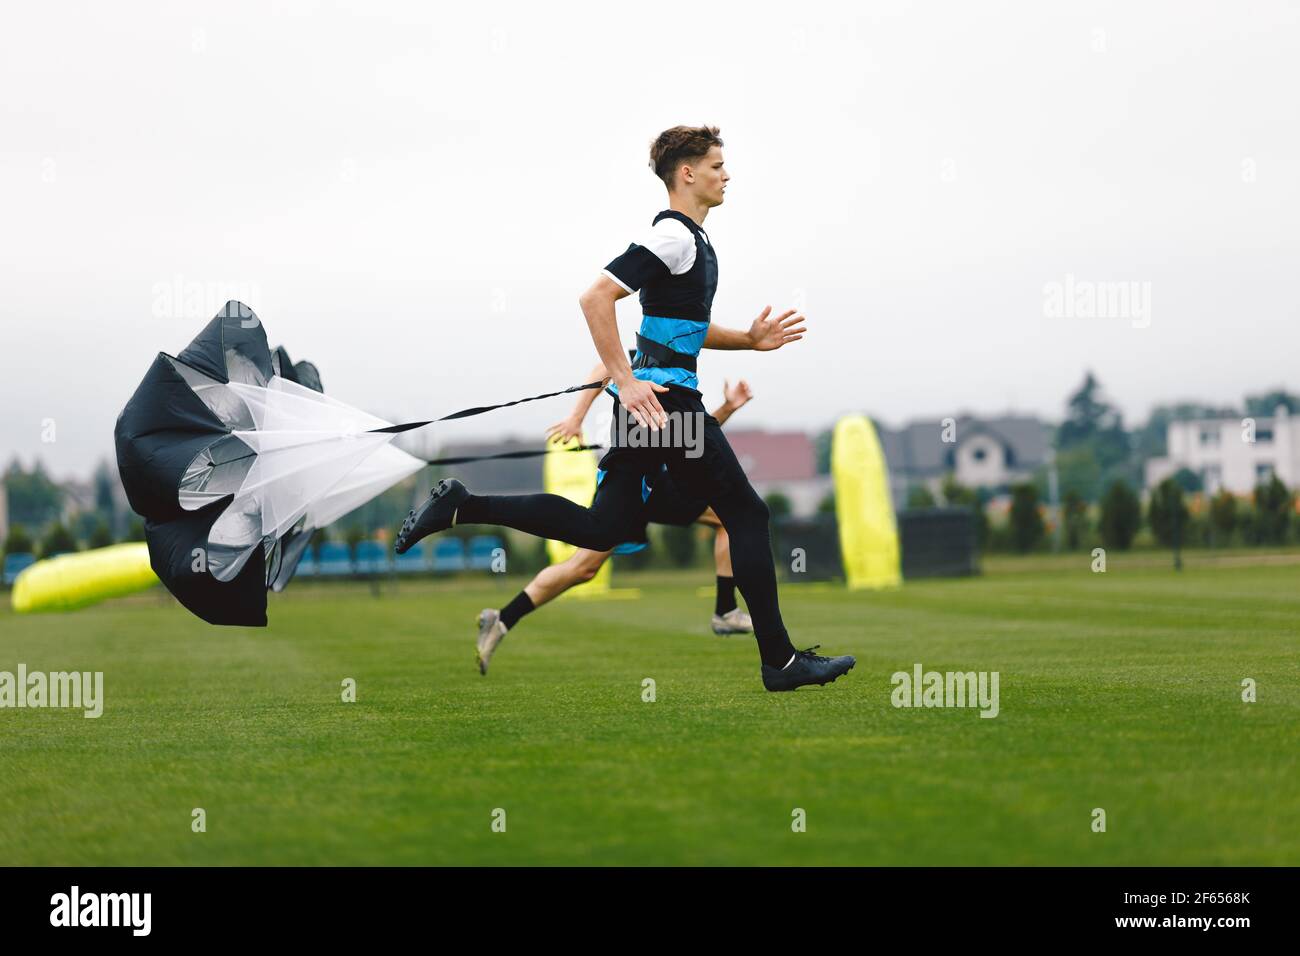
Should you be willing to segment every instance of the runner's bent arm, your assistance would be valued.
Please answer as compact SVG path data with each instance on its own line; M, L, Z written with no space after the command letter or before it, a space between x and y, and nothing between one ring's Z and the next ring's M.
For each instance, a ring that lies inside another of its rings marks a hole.
M630 293L603 273L579 300L597 351L619 392L619 401L640 425L646 425L656 430L668 420L654 393L667 391L666 387L634 378L629 361L618 332L615 302Z
M740 380L734 388L729 383L724 381L724 402L713 414L719 425L723 424L752 398L752 391L748 383L744 380Z

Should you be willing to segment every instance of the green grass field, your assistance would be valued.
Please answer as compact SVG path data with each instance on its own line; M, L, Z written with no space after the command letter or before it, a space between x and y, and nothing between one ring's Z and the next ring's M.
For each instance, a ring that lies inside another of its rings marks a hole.
M805 585L783 588L783 607L797 645L857 655L857 669L834 685L778 695L762 691L753 641L708 633L707 572L615 577L642 589L642 600L564 600L527 619L505 641L486 679L472 662L475 614L510 598L519 578L386 584L377 598L365 584L326 586L303 581L271 599L270 629L209 628L157 591L67 615L17 616L0 609L0 670L102 670L106 711L97 721L68 710L0 710L0 864L795 864L1300 865L1300 555L1193 557L1178 576L1163 555L1112 557L1107 574L1090 574L1087 557L988 560L981 578L912 583L886 594ZM986 720L970 709L896 709L890 705L891 674L919 663L934 670L998 670L1001 714ZM1258 703L1241 702L1241 680L1258 681ZM358 702L340 702L342 679L357 680ZM191 810L206 810L207 833L191 833ZM1091 832L1095 807L1107 811L1107 833ZM806 810L807 832L791 832L793 808ZM657 701L642 702L642 679L656 680ZM506 833L491 831L494 808L506 810Z

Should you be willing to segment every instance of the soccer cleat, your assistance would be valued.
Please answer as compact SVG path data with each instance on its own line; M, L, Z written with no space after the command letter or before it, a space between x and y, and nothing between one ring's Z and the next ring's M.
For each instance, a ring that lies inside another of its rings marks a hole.
M507 629L500 619L500 611L493 609L483 609L478 618L479 633L476 650L476 657L481 675L486 675L489 662L496 648L507 633Z
M793 660L784 668L771 667L765 664L761 668L763 684L768 691L791 691L801 686L812 684L823 685L833 681L850 670L857 663L851 655L829 658L812 653L821 645L816 645L811 648L796 652Z
M442 479L419 508L408 513L395 540L395 551L399 554L404 553L425 536L451 527L456 511L470 494L461 482L455 479Z
M747 634L753 631L752 621L749 615L737 607L723 615L714 614L712 618L712 630L717 635Z

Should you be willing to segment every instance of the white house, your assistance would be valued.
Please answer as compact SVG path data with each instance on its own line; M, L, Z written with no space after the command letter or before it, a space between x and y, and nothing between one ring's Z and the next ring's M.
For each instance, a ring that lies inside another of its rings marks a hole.
M1272 417L1234 419L1199 419L1171 422L1167 429L1167 453L1165 457L1149 459L1145 467L1145 482L1149 489L1184 468L1198 475L1206 492L1213 494L1224 488L1235 494L1246 495L1273 473L1290 489L1300 483L1300 416L1289 416L1285 406L1279 405Z

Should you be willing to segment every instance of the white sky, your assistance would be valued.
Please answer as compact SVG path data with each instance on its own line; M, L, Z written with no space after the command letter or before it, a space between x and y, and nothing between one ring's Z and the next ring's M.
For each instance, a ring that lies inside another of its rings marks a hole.
M157 350L180 350L232 289L259 311L273 343L318 363L328 392L395 421L423 418L578 383L595 357L575 298L666 202L645 161L649 139L674 123L720 124L732 185L705 224L720 256L714 322L745 327L765 304L806 308L809 336L780 353L704 353L700 379L712 400L725 376L748 376L757 396L738 423L817 430L845 411L865 411L895 425L914 418L1016 410L1055 419L1090 366L1133 426L1158 402L1189 398L1230 405L1270 385L1299 390L1300 6L1278 2L729 4L87 3L6 4L0 27L0 460L41 456L59 477L82 474L112 450L113 421ZM1044 314L1044 285L1081 280L1151 283L1150 327L1122 318L1051 318ZM554 400L447 426L442 438L524 435L564 416L568 402ZM620 305L621 330L630 342L640 313L633 298ZM54 419L56 442L41 443L42 420Z

